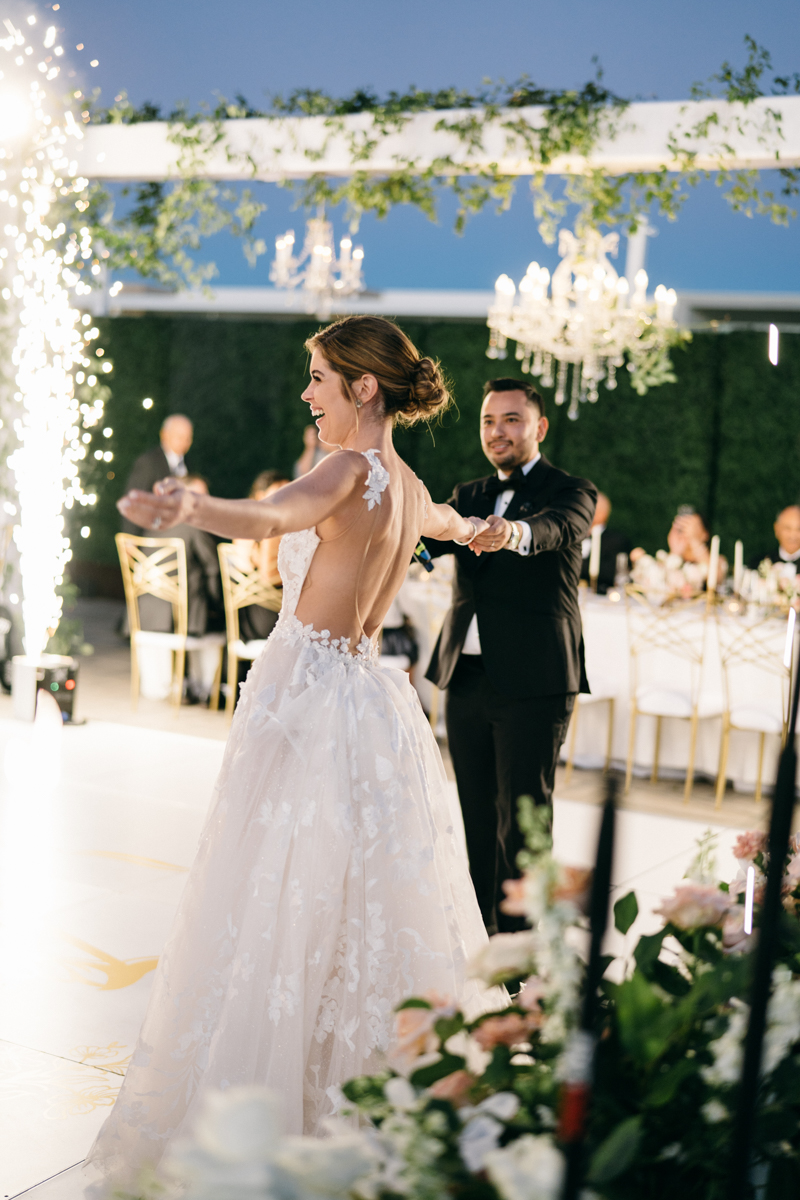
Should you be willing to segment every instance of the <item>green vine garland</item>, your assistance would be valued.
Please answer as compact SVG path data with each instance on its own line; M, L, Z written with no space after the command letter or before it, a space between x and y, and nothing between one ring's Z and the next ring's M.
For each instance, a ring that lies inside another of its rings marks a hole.
M237 190L200 177L205 160L225 142L225 120L320 115L330 135L346 135L354 172L339 182L318 174L295 186L299 208L344 205L353 228L366 211L383 219L396 204L411 204L436 221L439 195L449 189L458 201L455 229L462 233L468 217L494 202L501 213L509 207L517 180L493 167L470 172L447 156L422 169L408 158L387 175L373 176L362 167L384 138L401 130L416 112L461 110L457 118L442 117L435 129L455 134L466 151L479 155L489 127L501 128L511 144L523 147L534 170L530 183L534 212L542 239L552 244L570 205L577 206L576 230L615 226L631 234L650 210L675 221L690 189L712 173L697 166L700 144L715 136L718 156L715 178L732 208L747 215L763 214L776 224L787 224L796 214L790 203L800 190L800 170L777 166L781 136L781 111L770 106L764 118L752 117L747 105L760 96L800 93L800 75L774 76L769 52L747 36L747 63L740 70L725 62L708 83L692 89L692 99L713 98L742 105L731 119L714 110L694 126L673 131L668 145L674 161L658 170L611 176L596 168L566 178L558 195L544 169L558 157L569 153L588 159L600 138L613 138L630 103L603 87L601 71L579 90L541 89L525 77L513 84L489 84L475 93L455 90L391 92L385 100L363 89L342 100L306 88L272 100L269 111L257 111L240 95L233 103L220 99L215 108L192 113L182 107L165 116L151 103L136 109L121 92L111 107L101 108L98 94L83 102L79 118L85 123L126 124L167 119L179 177L169 183L147 182L121 191L135 199L130 211L117 216L111 191L100 182L78 179L62 191L63 241L74 243L76 271L104 265L112 269L132 269L167 286L204 285L217 273L213 263L198 264L193 256L205 237L226 230L240 237L251 265L267 248L255 234L256 221L266 207L248 188ZM747 129L775 151L780 189L763 186L759 171L733 170L725 166L730 134ZM76 253L86 228L101 247L100 256L84 262ZM370 130L349 131L343 119L353 113L372 113ZM518 110L530 105L543 106L544 124L534 128Z

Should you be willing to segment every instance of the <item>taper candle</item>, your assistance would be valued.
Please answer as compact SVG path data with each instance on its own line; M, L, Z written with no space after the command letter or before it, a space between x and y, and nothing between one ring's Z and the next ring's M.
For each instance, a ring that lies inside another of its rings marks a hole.
M596 585L599 574L602 530L599 525L594 525L591 530L591 547L589 561L589 576L592 586L596 591Z
M707 588L708 592L712 592L716 590L718 577L719 557L720 539L718 535L714 535L711 540L707 582Z

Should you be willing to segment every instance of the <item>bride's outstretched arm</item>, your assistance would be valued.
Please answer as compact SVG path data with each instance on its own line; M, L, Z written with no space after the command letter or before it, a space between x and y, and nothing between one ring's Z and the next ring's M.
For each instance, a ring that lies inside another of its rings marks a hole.
M442 541L456 541L462 544L469 543L481 532L488 527L486 522L476 517L464 518L448 504L433 504L427 495L427 510L422 532L423 536Z
M176 479L167 479L156 485L154 493L133 491L119 500L117 507L127 519L149 530L162 531L178 524L189 524L223 537L259 540L314 526L331 515L359 489L363 490L369 465L362 454L346 451L328 456L314 470L261 501L222 499L189 491Z

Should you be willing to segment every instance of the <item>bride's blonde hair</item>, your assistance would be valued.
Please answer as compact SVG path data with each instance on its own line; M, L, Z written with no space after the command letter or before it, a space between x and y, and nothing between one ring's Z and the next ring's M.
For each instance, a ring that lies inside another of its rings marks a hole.
M346 395L353 400L350 385L365 374L373 375L378 383L385 413L396 421L407 424L430 418L451 404L452 398L438 363L428 357L421 356L406 334L394 323L384 318L372 316L348 316L336 321L307 339L305 346L310 352L318 349L332 369L343 377Z

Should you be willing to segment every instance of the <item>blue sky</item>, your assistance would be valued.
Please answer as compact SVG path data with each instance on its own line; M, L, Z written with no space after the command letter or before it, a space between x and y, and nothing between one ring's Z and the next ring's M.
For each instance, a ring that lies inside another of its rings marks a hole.
M492 0L341 0L337 1L212 0L61 0L57 16L78 84L100 88L106 101L124 88L135 104L150 99L168 109L178 101L199 102L240 92L258 106L269 94L316 86L339 96L368 85L380 92L409 86L475 88L484 77L513 79L525 73L546 87L579 86L594 73L593 55L603 64L606 86L628 98L686 98L692 82L709 77L724 59L744 63L743 37L748 33L771 51L778 72L800 71L800 4L795 0L659 0ZM365 248L368 286L488 288L502 270L519 278L532 258L554 267L558 255L537 236L526 180L520 181L511 211L499 217L489 210L472 220L463 238L453 232L453 205L445 200L436 226L416 211L397 209L383 222L365 218L359 237ZM800 231L796 221L787 229L731 213L713 184L704 184L690 197L677 224L657 217L658 236L650 241L647 266L652 279L677 288L800 291ZM267 283L267 260L251 271L233 240L222 237L207 245L218 266L220 284ZM290 212L291 198L277 187L262 184L258 190L268 205L258 232L269 242L291 225L300 230L303 215Z

